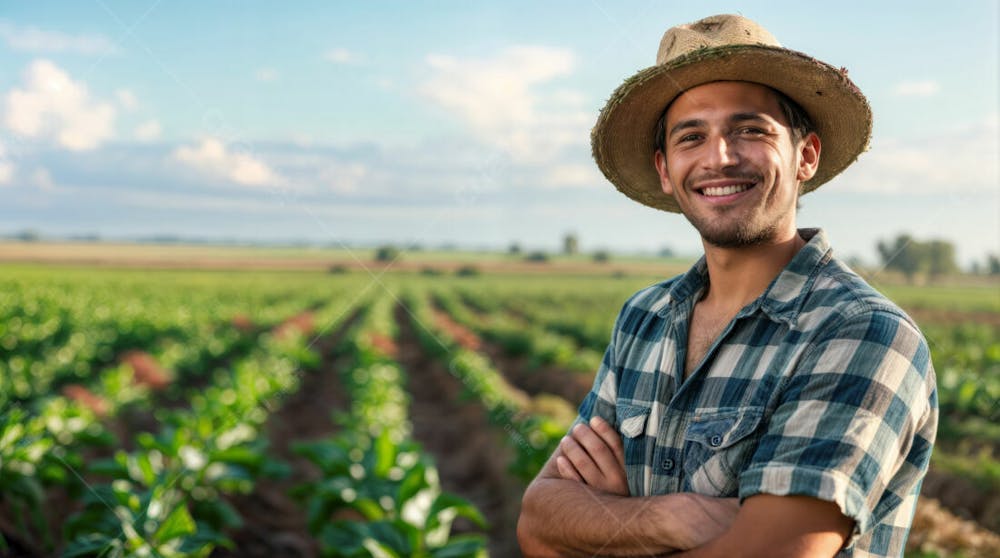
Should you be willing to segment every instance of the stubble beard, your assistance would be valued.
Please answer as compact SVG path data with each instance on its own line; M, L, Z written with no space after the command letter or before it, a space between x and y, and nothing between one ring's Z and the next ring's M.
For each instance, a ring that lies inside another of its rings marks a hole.
M737 208L728 208L721 210L722 214L715 217L700 215L695 215L690 212L684 212L685 217L699 233L705 242L718 248L742 248L766 244L775 240L781 232L781 225L797 203L797 197L790 208L768 219L768 207L753 207L749 215L725 215L729 213L738 213ZM763 177L749 173L726 173L731 178L744 178L753 180L760 188Z

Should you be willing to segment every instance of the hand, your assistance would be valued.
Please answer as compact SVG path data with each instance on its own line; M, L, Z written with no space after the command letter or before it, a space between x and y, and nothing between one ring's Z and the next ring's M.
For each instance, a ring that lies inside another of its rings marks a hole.
M564 479L577 481L609 493L628 496L629 492L625 470L623 445L619 433L606 422L597 416L590 420L590 425L579 424L560 442L561 455L557 457L556 463L559 473Z

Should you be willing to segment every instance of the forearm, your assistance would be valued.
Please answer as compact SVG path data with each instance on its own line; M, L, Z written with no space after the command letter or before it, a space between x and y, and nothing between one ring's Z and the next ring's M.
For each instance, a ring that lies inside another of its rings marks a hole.
M578 482L554 478L539 478L530 485L524 496L518 530L518 538L525 556L644 556L664 554L681 549L691 548L716 536L728 526L738 506L735 500L711 498L684 493L647 497L625 497L598 491Z

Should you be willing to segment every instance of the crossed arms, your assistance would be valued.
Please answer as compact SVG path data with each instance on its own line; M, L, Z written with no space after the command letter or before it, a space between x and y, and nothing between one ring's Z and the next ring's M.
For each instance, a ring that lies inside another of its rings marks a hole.
M835 504L804 496L776 496L764 494L747 498L741 507L736 498L714 498L691 493L679 493L648 497L629 497L624 466L624 455L619 432L596 416L588 425L578 424L563 441L525 492L518 527L518 539L525 556L659 556L682 550L685 557L739 556L800 557L833 556L843 545L852 529L853 521L843 515Z

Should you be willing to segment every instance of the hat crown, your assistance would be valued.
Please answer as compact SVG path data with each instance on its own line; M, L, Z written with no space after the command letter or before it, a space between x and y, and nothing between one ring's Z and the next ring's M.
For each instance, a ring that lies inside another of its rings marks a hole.
M681 25L668 29L661 40L656 59L657 65L662 65L682 56L701 49L743 44L760 44L777 47L782 47L772 34L756 22L741 16L724 14L707 17L692 23Z

